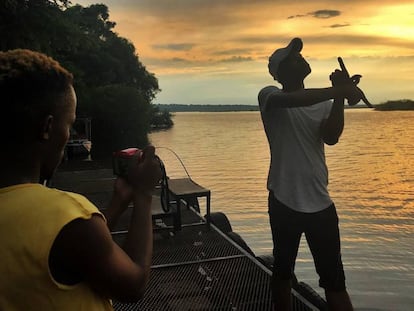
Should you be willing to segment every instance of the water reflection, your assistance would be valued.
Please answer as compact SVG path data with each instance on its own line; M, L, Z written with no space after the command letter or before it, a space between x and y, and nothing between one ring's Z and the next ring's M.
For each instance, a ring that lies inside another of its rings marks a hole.
M341 229L343 254L350 291L358 307L376 307L386 310L410 310L414 304L414 266L413 240L414 234L414 119L414 112L380 112L362 109L346 111L345 131L338 145L326 147L326 152L330 178L329 190L337 206ZM212 210L224 212L230 219L233 229L241 235L257 255L270 254L272 246L267 210L266 176L269 163L269 152L259 113L255 112L240 113L184 113L176 114L172 131L151 134L153 145L169 147L178 153L193 178L202 185L212 190ZM298 254L297 271L300 278L317 288L317 281L311 256L303 240ZM166 164L169 175L176 178L185 174L178 161L166 150L156 150ZM371 292L382 293L384 299L379 299ZM394 272L403 271L403 275Z

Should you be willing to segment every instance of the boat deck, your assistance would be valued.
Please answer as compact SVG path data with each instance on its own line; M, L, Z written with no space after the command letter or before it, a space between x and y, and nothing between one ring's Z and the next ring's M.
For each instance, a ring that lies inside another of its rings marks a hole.
M144 298L140 302L127 304L114 301L115 310L246 310L271 310L271 303L270 282L271 272L252 255L234 242L214 225L207 226L206 221L196 210L183 204L180 216L181 231L174 228L174 218L162 211L159 197L155 196L153 206L154 243L153 260L149 285ZM106 169L98 170L68 171L58 171L49 186L65 190L77 192L86 196L100 209L104 209L111 195L113 180L112 170ZM292 290L294 310L320 310L296 291ZM112 234L115 241L121 245L126 234L129 214L127 211ZM177 208L172 208L170 213L174 214Z

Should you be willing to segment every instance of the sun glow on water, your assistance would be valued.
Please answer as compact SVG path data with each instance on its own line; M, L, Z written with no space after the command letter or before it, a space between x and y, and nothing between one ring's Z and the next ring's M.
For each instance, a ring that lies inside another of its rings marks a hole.
M380 310L409 310L414 304L412 294L414 254L412 250L414 231L414 143L412 139L414 132L414 112L379 112L362 109L352 109L345 112L345 129L339 143L326 149L330 180L329 190L336 204L340 222L343 255L349 290L355 306L359 308L376 308ZM234 232L239 233L257 255L267 255L271 253L272 243L267 211L266 179L269 162L269 151L258 111L245 113L180 113L174 117L175 124L173 130L150 134L154 144L170 147L179 154L194 180L212 191L212 211L223 211L230 220ZM318 291L317 276L314 270L312 257L304 239L302 239L296 268L297 276ZM160 155L167 167L167 172L175 173L173 168L176 164L164 154Z

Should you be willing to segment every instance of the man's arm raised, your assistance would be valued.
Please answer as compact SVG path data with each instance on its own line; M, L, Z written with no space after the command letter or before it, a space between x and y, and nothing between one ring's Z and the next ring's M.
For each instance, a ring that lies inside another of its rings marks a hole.
M279 108L299 107L304 106L308 106L312 105L328 100L338 98L342 98L355 97L360 94L360 90L354 85L347 84L349 85L342 85L333 87L321 88L300 89L300 90L289 92L272 92L267 98L266 108L274 107Z

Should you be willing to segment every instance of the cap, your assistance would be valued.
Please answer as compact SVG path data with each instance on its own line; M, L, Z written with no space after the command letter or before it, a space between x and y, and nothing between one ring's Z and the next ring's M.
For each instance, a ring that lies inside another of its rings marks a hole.
M279 78L277 73L280 63L288 56L293 52L299 52L301 51L303 47L303 43L301 39L299 38L293 38L289 44L286 47L278 49L269 57L269 61L268 66L269 72L273 77L276 81Z

